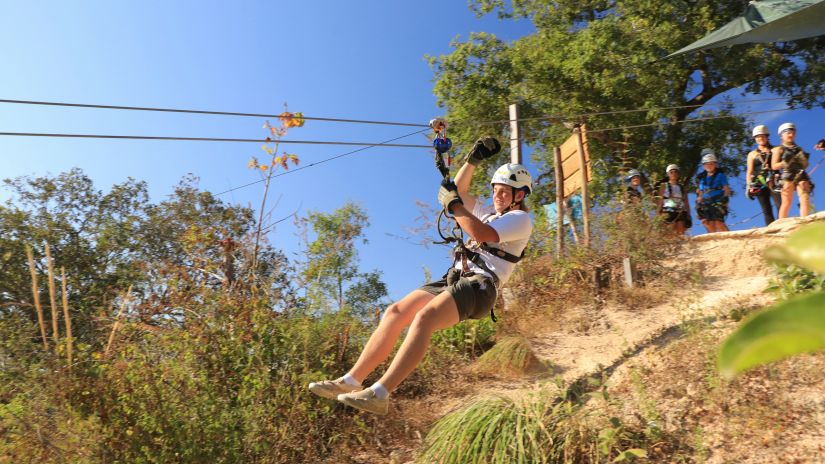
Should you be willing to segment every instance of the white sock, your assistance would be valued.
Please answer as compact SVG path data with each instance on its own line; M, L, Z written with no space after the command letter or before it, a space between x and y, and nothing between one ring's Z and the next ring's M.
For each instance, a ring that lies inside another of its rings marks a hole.
M370 389L372 389L378 399L387 399L389 396L389 391L381 384L377 382L370 387Z
M350 385L355 387L359 387L361 386L361 382L354 378L351 374L348 373L341 377L341 379L345 384Z

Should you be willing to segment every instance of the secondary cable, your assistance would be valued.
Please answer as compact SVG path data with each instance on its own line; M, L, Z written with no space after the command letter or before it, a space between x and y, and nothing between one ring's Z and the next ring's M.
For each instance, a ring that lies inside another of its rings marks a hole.
M50 137L55 138L78 138L111 139L148 140L175 141L231 142L250 143L270 143L276 141L269 138L263 139L226 138L194 137L156 136L128 135L73 134L59 133L2 132L1 132L0 136ZM365 146L370 147L377 146L403 148L431 148L431 145L400 144L363 142L327 141L299 140L287 140L281 139L276 142L283 144L339 145L352 146ZM418 132L423 132L426 130L422 130Z
M418 130L410 133L381 142L367 146L337 155L315 162L304 165L272 176L272 178L280 177L289 174L340 158L354 154L374 147L385 146L393 146L388 144L397 140L426 132L430 130L429 126L427 129ZM262 178L261 180L255 181L236 187L214 194L217 196L266 181ZM432 148L428 144L425 148Z

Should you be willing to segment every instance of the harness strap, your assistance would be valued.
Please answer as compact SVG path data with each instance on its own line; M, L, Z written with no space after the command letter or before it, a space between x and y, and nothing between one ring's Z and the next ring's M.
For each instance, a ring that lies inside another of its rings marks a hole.
M490 246L485 243L481 243L479 247L485 251L489 252L495 256L500 258L511 263L517 263L524 257L525 251L519 256L514 255L502 249Z

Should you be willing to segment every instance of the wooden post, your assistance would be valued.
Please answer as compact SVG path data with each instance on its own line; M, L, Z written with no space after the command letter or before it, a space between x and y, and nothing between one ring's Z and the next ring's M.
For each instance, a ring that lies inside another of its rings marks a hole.
M589 210L588 187L588 167L586 161L581 130L581 126L577 124L574 129L577 140L577 149L580 162L580 167L582 179L582 205L584 246L589 247L590 245L590 233Z
M554 159L556 191L557 219L557 252L560 256L564 249L564 230L563 226L564 214L564 185L563 187L564 178L562 168L561 149L558 147L554 147Z
M626 287L630 288L634 287L635 270L630 258L627 257L623 259L624 277Z
M522 164L521 141L518 119L518 112L516 103L509 105L510 129L510 139L511 163Z

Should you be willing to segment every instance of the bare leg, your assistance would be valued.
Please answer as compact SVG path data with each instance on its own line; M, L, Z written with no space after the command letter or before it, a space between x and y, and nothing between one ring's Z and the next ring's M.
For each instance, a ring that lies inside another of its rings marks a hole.
M715 232L714 228L713 221L706 220L702 220L702 223L705 227L708 233L710 233Z
M453 297L447 292L443 292L427 304L425 308L418 313L412 323L409 331L399 351L393 360L389 368L379 381L389 392L393 391L417 366L425 356L432 334L436 331L451 327L459 322L459 314Z
M800 217L807 217L810 213L810 183L807 181L800 181L797 187L797 193L800 203Z
M789 213L792 203L795 184L787 180L782 186L781 199L782 199L781 204L779 211L779 218L787 218L789 215Z
M381 363L390 355L401 332L404 328L411 324L417 313L421 311L435 296L422 290L415 290L397 302L390 305L380 323L367 342L358 360L349 372L357 381L362 381Z

